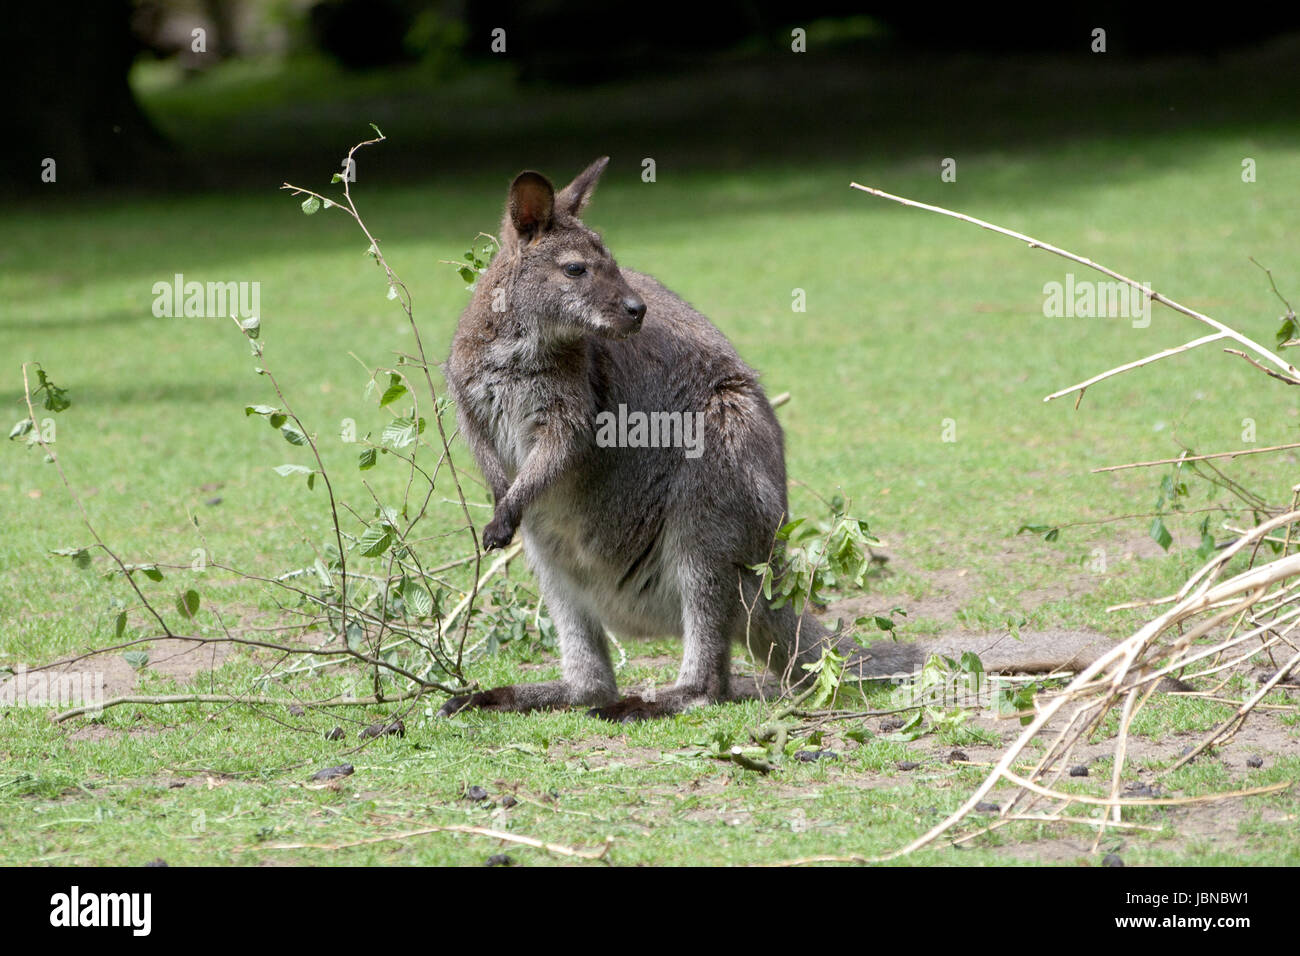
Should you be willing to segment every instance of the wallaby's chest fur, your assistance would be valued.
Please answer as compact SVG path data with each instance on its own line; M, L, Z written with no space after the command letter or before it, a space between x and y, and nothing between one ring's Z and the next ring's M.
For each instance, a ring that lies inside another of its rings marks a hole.
M448 372L461 413L461 427L474 444L496 455L510 483L543 434L559 428L571 444L569 462L523 514L522 528L531 560L554 566L616 632L651 635L679 632L682 610L672 561L687 537L727 537L726 523L708 515L725 496L715 484L717 457L776 443L769 456L770 478L761 470L749 479L762 488L768 520L751 513L769 537L785 505L779 431L753 372L709 321L651 277L622 269L628 285L647 305L646 316L638 334L625 339L584 338L575 343L548 344L502 320L496 334L485 334L474 315L458 336ZM598 419L605 412L614 421L643 418L642 446L597 444ZM700 451L693 459L687 448L662 445L659 440L682 435L671 426L683 420ZM668 435L654 425L669 422Z

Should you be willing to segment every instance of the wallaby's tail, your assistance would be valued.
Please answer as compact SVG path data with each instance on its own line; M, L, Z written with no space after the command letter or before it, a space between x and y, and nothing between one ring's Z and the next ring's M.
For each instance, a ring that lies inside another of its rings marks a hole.
M749 649L757 661L764 663L772 674L791 686L799 685L808 675L803 665L818 662L825 648L832 648L847 659L846 676L858 680L878 679L915 673L923 664L930 651L919 645L884 640L873 643L866 650L847 636L832 633L806 610L798 617L789 604L774 610L759 601L751 618L748 633Z
M901 643L884 637L865 648L846 635L833 634L806 611L798 618L789 604L778 610L763 608L764 602L759 601L749 629L749 646L757 661L765 662L773 674L792 686L800 684L808 675L803 665L817 662L827 646L847 658L846 676L860 681L915 674L932 653L956 659L971 651L979 656L986 672L1045 673L1082 670L1114 645L1110 638L1096 632L1063 630L1021 631L1017 638L1008 633L954 633L915 643Z

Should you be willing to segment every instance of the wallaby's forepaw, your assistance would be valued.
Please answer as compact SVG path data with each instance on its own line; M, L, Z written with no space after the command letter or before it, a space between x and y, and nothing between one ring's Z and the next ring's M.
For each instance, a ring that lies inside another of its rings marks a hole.
M482 542L485 552L504 548L510 544L514 537L517 527L517 521L513 520L507 515L497 515L482 531Z

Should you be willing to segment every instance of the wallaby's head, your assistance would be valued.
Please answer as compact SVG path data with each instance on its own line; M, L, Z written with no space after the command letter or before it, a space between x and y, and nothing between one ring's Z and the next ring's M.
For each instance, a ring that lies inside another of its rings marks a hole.
M534 171L520 172L510 187L502 232L504 257L511 271L511 301L515 312L538 324L538 332L549 338L571 339L590 333L620 339L639 331L646 309L645 303L630 287L598 234L583 224L579 218L610 158L604 157L594 162L558 193L546 177Z

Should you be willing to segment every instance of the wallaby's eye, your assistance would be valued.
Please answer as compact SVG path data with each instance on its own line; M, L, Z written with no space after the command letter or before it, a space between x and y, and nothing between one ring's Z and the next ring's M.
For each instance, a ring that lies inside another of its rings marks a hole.
M579 277L586 273L586 267L580 263L569 263L563 267L566 274L571 277Z

